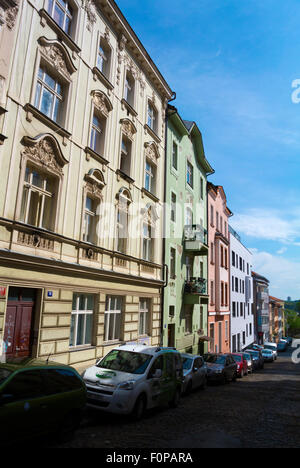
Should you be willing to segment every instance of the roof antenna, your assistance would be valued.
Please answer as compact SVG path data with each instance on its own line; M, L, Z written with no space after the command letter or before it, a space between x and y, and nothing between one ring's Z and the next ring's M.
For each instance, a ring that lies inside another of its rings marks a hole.
M46 363L48 364L49 363L49 359L50 357L53 353L53 351L50 351L50 352L47 358ZM54 343L53 345L53 350L54 348Z

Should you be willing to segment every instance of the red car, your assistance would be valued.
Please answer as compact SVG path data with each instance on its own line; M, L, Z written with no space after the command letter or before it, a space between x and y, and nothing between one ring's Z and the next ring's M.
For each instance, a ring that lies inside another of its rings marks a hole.
M244 356L243 353L233 353L232 355L237 365L237 369L238 377L243 378L245 374L246 376L248 373L248 365L247 361Z

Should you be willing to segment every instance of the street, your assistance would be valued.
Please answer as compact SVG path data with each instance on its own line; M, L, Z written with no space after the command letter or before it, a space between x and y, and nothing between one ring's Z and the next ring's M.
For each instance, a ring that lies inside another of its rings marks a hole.
M183 398L177 409L165 408L150 412L139 423L131 422L125 417L113 416L105 413L87 414L73 441L59 446L48 440L44 447L127 449L128 448L179 448L300 448L300 364L294 364L291 359L292 348L287 353L280 353L277 362L265 365L265 369L231 383L223 385L209 385L204 391L198 390Z

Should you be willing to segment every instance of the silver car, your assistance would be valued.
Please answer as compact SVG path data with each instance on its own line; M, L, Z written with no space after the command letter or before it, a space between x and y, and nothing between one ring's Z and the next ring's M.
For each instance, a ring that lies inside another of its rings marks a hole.
M193 389L200 388L205 388L207 384L207 367L205 362L203 358L199 355L195 355L187 353L182 353L181 356L183 364L183 374L184 378L183 385L183 393L189 394Z

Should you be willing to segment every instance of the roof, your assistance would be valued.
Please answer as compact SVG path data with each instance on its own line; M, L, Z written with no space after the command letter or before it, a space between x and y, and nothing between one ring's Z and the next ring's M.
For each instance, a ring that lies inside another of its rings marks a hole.
M260 275L257 273L253 271L251 273L254 278L255 276L255 279L264 281L268 283L268 285L270 281L266 278L264 276Z
M44 367L58 367L66 368L70 367L57 362L51 361L49 359L48 363L46 360L27 358L14 358L4 363L0 363L0 368L4 368L13 372L19 370L24 369Z
M190 132L192 128L195 123L196 122L185 120L183 120L184 124L189 132Z

